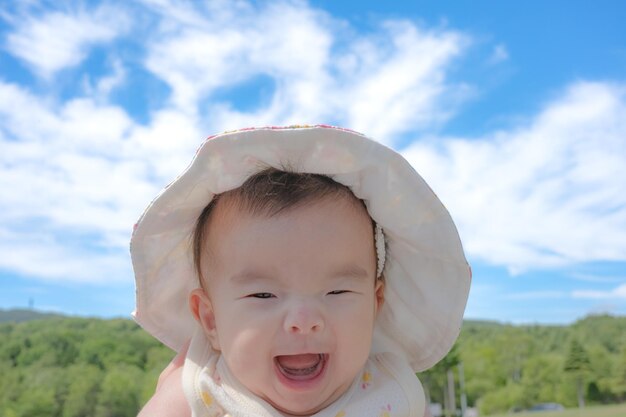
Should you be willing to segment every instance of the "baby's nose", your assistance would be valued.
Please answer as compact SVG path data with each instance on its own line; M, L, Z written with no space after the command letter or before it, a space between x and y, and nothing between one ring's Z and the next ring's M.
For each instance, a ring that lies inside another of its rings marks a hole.
M318 308L308 305L297 305L288 311L284 322L285 331L292 334L301 334L318 333L324 330L324 321L322 313Z

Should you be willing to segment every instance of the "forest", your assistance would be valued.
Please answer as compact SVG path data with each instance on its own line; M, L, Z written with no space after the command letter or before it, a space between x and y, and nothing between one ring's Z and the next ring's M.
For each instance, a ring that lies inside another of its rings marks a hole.
M626 401L626 317L588 316L569 326L517 326L492 322L465 321L459 341L448 356L433 368L418 375L431 401L459 408L462 401L479 409L481 415L526 409L537 403L554 402L570 407ZM130 320L85 318L38 314L21 311L0 311L0 417L135 417L143 403L153 394L158 375L173 356L173 352L163 346Z
M459 389L459 368L463 369L464 387L468 405L477 407L482 415L525 410L539 403L559 403L569 408L595 404L620 403L626 401L626 317L616 317L605 315L588 316L568 326L553 326L539 325L517 326L488 322L465 321L460 336L451 352L433 368L419 375L432 401L447 404L444 388L448 381L448 373L456 380L455 400L458 408L461 401Z

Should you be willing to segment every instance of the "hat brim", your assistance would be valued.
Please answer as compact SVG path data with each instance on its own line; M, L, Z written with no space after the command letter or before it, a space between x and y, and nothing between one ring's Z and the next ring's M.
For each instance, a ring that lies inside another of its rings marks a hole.
M384 274L386 280L385 302L378 315L374 334L373 351L391 351L405 357L416 371L427 369L444 357L458 336L469 291L471 275L456 228L447 210L425 182L402 156L385 146L352 131L325 126L281 128L261 128L226 133L207 139L200 148L189 167L150 204L135 227L131 242L131 253L136 282L136 309L133 314L137 322L155 337L177 352L194 333L195 322L188 305L189 293L199 285L191 254L191 237L198 215L215 195L238 187L251 175L267 167L327 175L350 188L358 198L363 199L372 218L383 228L387 245L387 255Z

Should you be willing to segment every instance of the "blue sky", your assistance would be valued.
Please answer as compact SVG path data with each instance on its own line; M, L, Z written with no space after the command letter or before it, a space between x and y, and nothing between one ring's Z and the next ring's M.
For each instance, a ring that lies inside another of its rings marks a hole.
M32 298L36 308L80 315L128 316L134 305L134 284L128 251L130 229L152 197L187 165L200 141L210 134L246 126L303 123L333 123L360 131L402 152L439 195L455 218L475 276L465 317L517 323L569 323L594 312L626 315L626 25L626 6L620 1L435 2L365 1L240 1L170 2L163 0L88 2L30 1L3 2L0 8L0 308L26 307Z

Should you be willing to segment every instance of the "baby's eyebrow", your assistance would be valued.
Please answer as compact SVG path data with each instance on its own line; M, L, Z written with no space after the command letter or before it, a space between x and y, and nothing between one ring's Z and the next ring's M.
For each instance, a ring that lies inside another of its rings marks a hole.
M372 274L368 274L367 270L355 264L343 266L332 271L328 276L329 279L336 280L345 280L345 279L357 281L369 280ZM240 285L253 283L266 282L276 282L276 278L258 271L252 270L243 270L232 275L229 279L231 283Z
M350 265L337 269L330 277L337 278L341 278L341 279L345 278L359 280L369 279L370 274L363 268L357 265Z
M270 276L260 273L256 271L246 270L241 271L235 274L230 277L229 281L236 284L246 284L254 282L271 281L275 280Z

